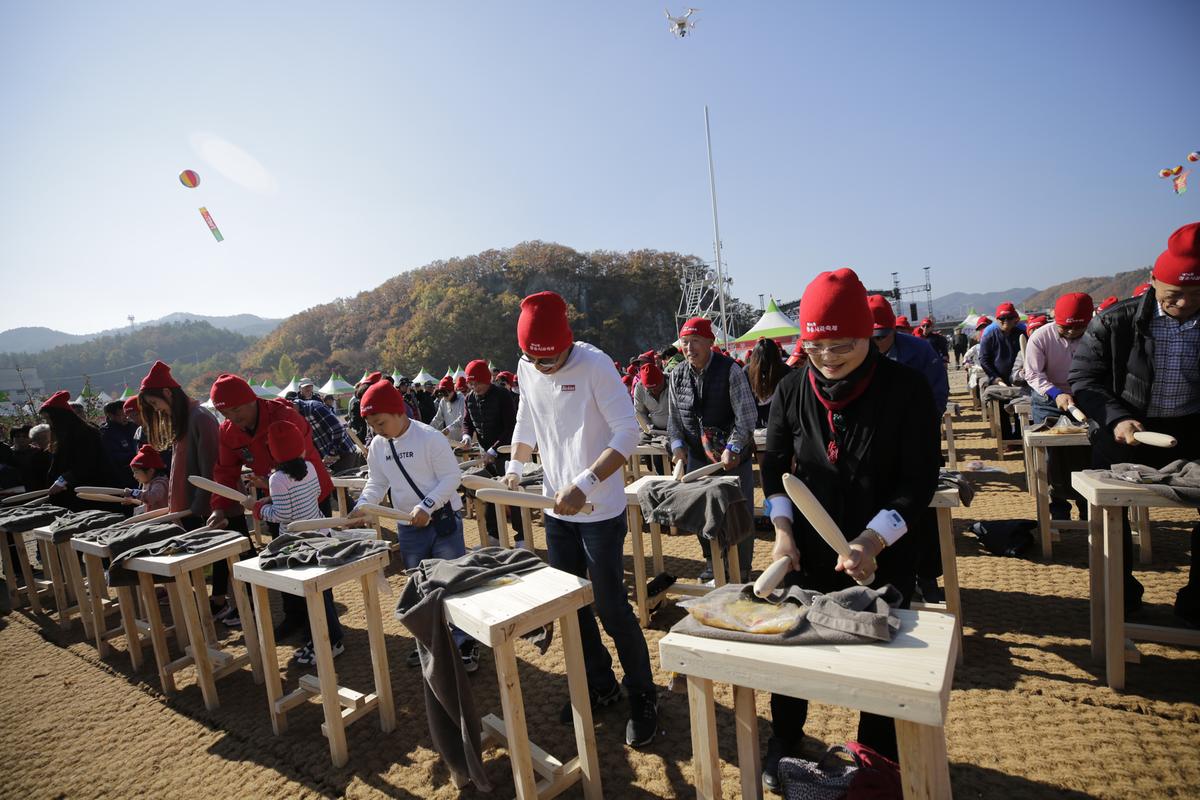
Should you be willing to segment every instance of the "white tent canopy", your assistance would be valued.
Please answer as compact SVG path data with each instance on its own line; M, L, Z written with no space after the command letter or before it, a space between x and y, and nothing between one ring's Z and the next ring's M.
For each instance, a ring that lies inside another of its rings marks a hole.
M347 382L338 375L334 373L325 384L316 391L322 395L340 395L353 394L355 390L353 386Z
M258 386L251 384L251 387L255 395L260 398L271 399L278 397L278 387L269 387L265 385L258 385Z
M294 375L293 377L287 386L277 392L276 396L280 398L285 398L287 394L299 391L298 380Z
M753 342L760 338L768 338L777 339L798 336L800 332L799 326L786 315L780 311L773 297L761 318L745 333L736 339L737 342Z
M418 383L422 384L429 383L437 383L438 379L426 371L424 367L422 366L419 372L414 379L414 383Z
M466 374L464 369L461 365L455 370L454 377L457 382L457 378L466 378Z

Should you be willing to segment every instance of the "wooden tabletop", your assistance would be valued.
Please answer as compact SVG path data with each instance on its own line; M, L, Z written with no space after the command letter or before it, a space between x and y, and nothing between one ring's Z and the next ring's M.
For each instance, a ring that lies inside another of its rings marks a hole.
M1188 507L1189 504L1177 502L1159 494L1147 486L1112 478L1106 478L1075 471L1071 476L1071 486L1078 492L1092 505L1112 507Z
M278 569L264 569L260 564L260 557L255 557L235 563L233 571L234 577L246 583L262 586L286 593L301 596L335 586L384 567L389 563L390 553L386 550L342 565L325 567L319 566ZM375 533L370 529L364 529L364 533Z
M444 598L445 611L450 622L476 639L492 646L514 639L592 601L592 587L589 581L551 567L544 567L527 572L505 576L490 584Z
M123 565L126 569L166 577L174 576L180 572L202 567L231 556L235 556L251 547L249 539L240 535L238 538L198 552L167 556L149 556L127 559Z
M1026 429L1023 433L1024 442L1026 446L1044 447L1063 446L1090 446L1086 428L1081 427L1078 431L1072 431L1068 433L1055 434L1044 431L1034 431Z
M659 641L661 669L721 682L832 704L927 725L943 726L952 681L957 647L954 616L940 612L896 610L902 628L889 643L853 645L776 645L735 642L669 633Z

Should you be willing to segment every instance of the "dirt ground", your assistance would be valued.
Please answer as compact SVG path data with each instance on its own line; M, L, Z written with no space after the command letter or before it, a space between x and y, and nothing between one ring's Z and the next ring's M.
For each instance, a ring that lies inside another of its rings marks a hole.
M219 682L220 709L206 712L190 669L179 674L180 693L169 700L160 692L152 658L135 674L121 648L102 662L77 625L63 633L49 620L18 611L0 616L0 736L7 759L0 771L0 798L238 797L287 798L314 796L440 798L484 796L472 789L457 792L430 745L418 671L404 666L412 639L389 612L384 620L398 720L396 731L383 735L371 716L349 728L349 766L333 769L320 727L322 707L314 701L291 712L286 734L273 736L263 687L254 684L248 670ZM957 668L945 727L953 788L958 798L1196 797L1200 790L1200 651L1145 644L1141 662L1129 666L1126 692L1115 693L1103 685L1100 666L1089 658L1086 534L1065 531L1051 562L990 556L966 530L972 521L1035 517L1018 458L1004 462L1013 473L978 476L979 492L972 507L954 509L957 552L965 622L965 664ZM604 796L618 798L693 797L687 696L662 691L660 737L643 752L624 747L625 703L596 714ZM557 644L543 657L530 645L519 643L518 655L531 739L562 758L573 755L573 736L556 719L567 692L563 660ZM1179 625L1170 612L1175 591L1186 579L1187 537L1194 511L1154 510L1155 562L1136 572L1146 587L1144 621ZM341 684L366 691L372 683L362 599L348 585L336 592L348 649L336 662ZM843 709L814 705L807 727L815 748L853 737L856 715ZM728 687L719 687L717 715L726 798L737 796L732 700ZM958 394L963 410L957 425L960 458L994 458L994 448L979 418ZM691 577L703 566L693 538L667 538L668 571ZM473 682L480 712L501 714L493 664L487 650ZM514 796L510 768L504 750L493 747L484 758L498 798ZM658 612L646 637L656 666L657 642L682 612L670 605ZM754 567L761 570L769 561L770 541L764 533L756 543ZM767 740L769 713L766 695L759 694L760 735ZM404 578L388 574L394 596L383 601L393 605ZM237 649L242 633L218 628ZM286 669L289 690L302 671ZM474 521L466 522L468 543L475 541ZM281 664L291 653L291 646L280 646Z

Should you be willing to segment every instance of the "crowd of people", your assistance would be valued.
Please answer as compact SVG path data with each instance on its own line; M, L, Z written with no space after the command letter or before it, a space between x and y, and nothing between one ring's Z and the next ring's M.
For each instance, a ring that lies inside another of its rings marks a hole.
M208 393L220 421L180 386L165 363L154 363L133 400L108 404L102 426L85 421L62 390L40 405L41 425L13 428L0 453L6 483L50 490L50 502L74 509L90 507L73 489L86 484L127 488L130 505L184 512L183 528L210 526L247 532L247 510L274 534L290 522L331 515L332 471L359 468L366 462L367 482L350 516L357 519L389 493L395 507L411 511L411 523L398 525L398 541L405 566L465 555L456 447L474 448L488 474L517 489L536 451L542 470L542 492L555 503L544 515L549 564L591 581L595 606L578 612L591 703L599 708L629 696L626 744L645 747L658 733L657 697L646 640L628 601L623 562L627 523L622 470L645 431L664 435L671 460L689 470L720 462L752 509L758 487L774 538L771 557L790 561L785 584L831 592L859 582L894 585L906 608L915 597L940 600L936 522L929 508L941 467L939 423L947 407L949 361L971 371L973 386L1027 386L1036 423L1079 409L1090 421L1091 454L1051 453L1050 500L1055 515L1087 507L1069 488L1070 471L1131 461L1158 467L1200 456L1200 222L1176 230L1155 263L1151 281L1133 298L1096 306L1086 293L1060 296L1051 317L1022 321L1012 302L979 321L973 338L958 330L947 340L927 317L914 327L881 295L870 296L850 268L821 273L806 286L799 307L800 340L790 355L771 339L759 340L744 363L718 347L711 321L697 317L681 326L677 343L637 355L624 366L599 349L574 337L563 297L546 291L524 298L516 331L521 354L515 372L496 372L481 358L468 363L463 379L420 384L374 371L357 385L344 420L304 383L285 399L263 399L238 375L220 375ZM808 703L780 695L771 699L772 729L763 768L766 787L777 790L779 758L799 754ZM850 555L837 555L794 509L782 485L787 473L801 478L850 539ZM1200 526L1192 533L1190 577L1176 598L1176 610L1187 623L1200 626ZM886 756L898 757L892 720L863 713L857 738ZM247 508L188 483L193 474L241 489L244 472L264 497ZM228 575L221 561L214 568L211 591L215 618L233 628L242 623L227 597ZM276 638L308 634L304 601L287 594ZM1172 448L1148 450L1133 437L1141 429L1168 433L1179 442ZM479 643L457 630L453 639L469 672L479 664ZM344 638L330 591L324 597L335 656L344 650ZM1127 612L1136 614L1142 598L1126 553ZM699 537L700 580L714 580L709 539ZM742 582L749 581L754 539L737 544ZM516 512L509 518L519 546L529 534ZM312 664L312 641L297 650L297 663ZM601 626L615 647L621 678L601 637ZM496 537L495 506L489 506L485 530Z

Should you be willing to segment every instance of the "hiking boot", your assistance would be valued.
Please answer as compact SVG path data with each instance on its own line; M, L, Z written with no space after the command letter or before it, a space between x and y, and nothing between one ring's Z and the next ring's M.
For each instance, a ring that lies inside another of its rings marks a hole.
M778 766L782 757L795 757L799 755L799 747L772 735L768 741L762 765L762 783L767 790L777 794L780 794L780 784L778 774Z
M471 640L466 640L459 648L462 662L467 673L473 673L478 669L480 648L478 642Z
M610 688L602 692L597 692L589 688L589 694L591 709L594 714L598 709L609 706L619 701L621 694L621 688L620 683L614 680ZM561 709L559 719L561 724L570 725L573 721L573 716L571 703L569 699Z
M657 706L656 691L652 690L641 693L631 693L629 698L630 708L630 714L626 728L626 745L637 748L650 744L657 732L658 714Z

